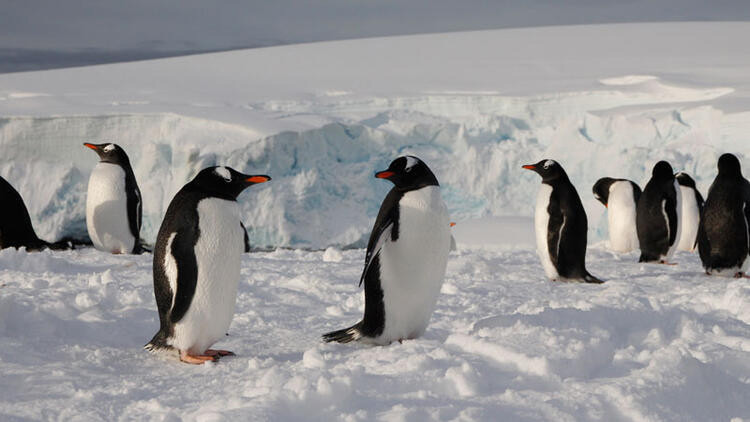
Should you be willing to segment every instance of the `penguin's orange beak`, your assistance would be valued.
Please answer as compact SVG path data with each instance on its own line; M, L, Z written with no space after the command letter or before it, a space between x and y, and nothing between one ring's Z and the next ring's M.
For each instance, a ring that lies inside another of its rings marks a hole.
M98 151L99 148L95 145L90 143L84 143L83 145L95 151Z
M530 170L534 170L536 169L535 165L531 165L532 164L528 165L523 165L522 168Z
M245 181L251 183L255 184L264 183L271 180L272 179L268 176L262 175L258 175L256 176L252 176L245 179Z
M387 171L381 171L375 174L376 179L377 178L386 179L392 177L395 173L396 172L389 171L385 170Z

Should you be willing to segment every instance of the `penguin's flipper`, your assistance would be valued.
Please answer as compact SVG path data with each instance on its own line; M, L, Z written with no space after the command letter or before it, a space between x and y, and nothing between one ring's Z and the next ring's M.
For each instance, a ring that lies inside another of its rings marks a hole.
M245 253L249 253L251 249L250 247L249 238L246 228L242 222L240 222L240 226L243 233L244 245L244 249L243 249Z
M127 194L126 203L129 227L132 234L136 239L133 251L130 251L137 254L142 253L142 250L140 246L141 241L140 236L140 229L142 225L142 204L141 193L135 181L135 177L126 177L126 188ZM133 189L128 189L131 185Z
M662 202L663 211L666 213L669 236L668 243L670 248L676 241L678 225L676 193L667 196Z
M348 343L357 339L361 338L361 333L359 330L361 323L359 323L352 326L344 329L338 330L323 334L322 338L324 342L331 342Z
M564 234L566 219L562 212L558 197L553 190L549 199L549 203L547 210L549 217L547 235L547 247L551 262L552 262L556 269L560 260L560 246L562 238Z
M196 289L198 272L197 263L194 248L194 241L198 236L197 220L195 227L187 226L178 231L171 245L171 251L167 249L166 253L173 255L177 269L176 274L167 277L176 276L176 292L173 292L174 298L169 317L172 323L179 322L188 310Z
M374 260L378 255L384 244L386 240L390 239L390 233L394 223L391 222L383 228L377 239L377 242L373 245L372 249L368 249L366 255L364 268L360 279L359 286L364 282Z

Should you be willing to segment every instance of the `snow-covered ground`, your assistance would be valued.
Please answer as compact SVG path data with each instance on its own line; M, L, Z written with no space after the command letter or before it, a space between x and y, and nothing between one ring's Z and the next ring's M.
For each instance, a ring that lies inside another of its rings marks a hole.
M539 178L521 171L519 165L551 156L563 164L579 190L589 216L591 240L606 238L604 209L590 194L592 184L602 176L625 177L644 184L655 161L669 159L676 171L688 171L704 193L715 175L716 160L721 153L732 150L748 165L747 147L750 117L750 23L707 23L633 24L534 28L370 39L288 46L76 69L0 75L0 155L0 174L11 182L25 198L40 236L51 241L67 234L85 235L84 208L87 177L97 158L82 142L115 141L128 151L144 197L144 239L153 243L162 215L175 192L204 166L224 163L243 171L270 174L274 181L251 189L240 198L253 245L295 247L362 246L388 184L371 176L401 153L413 153L424 159L436 173L455 221L494 215L531 216Z
M39 234L50 241L67 234L84 234L86 181L97 159L82 142L116 141L129 152L144 199L144 239L153 241L163 213L174 193L202 167L222 163L246 172L270 174L274 181L247 190L239 199L253 245L321 248L317 251L290 249L244 255L236 316L226 340L216 345L239 355L197 368L151 355L141 349L157 329L150 256L112 256L90 249L61 252L0 251L0 420L383 420L750 421L750 284L745 280L704 277L696 254L678 253L676 266L638 265L636 253L620 256L607 251L605 210L590 194L591 185L602 176L628 177L643 185L655 161L668 158L676 170L689 171L705 195L721 152L735 152L750 169L750 24L725 22L551 27L387 38L300 45L76 69L0 75L0 174L16 186L26 201ZM452 214L458 250L451 255L446 281L431 324L423 338L385 347L321 344L320 334L357 322L364 303L358 284L364 250L321 250L329 246L362 246L389 184L371 176L401 153L416 153L434 169ZM540 179L519 167L546 157L561 161L578 188L589 217L589 270L608 282L600 286L547 282L534 249L530 220Z
M750 421L750 286L746 280L711 278L701 273L697 256L679 252L676 266L637 264L637 255L616 256L599 245L589 251L589 270L608 280L604 285L560 284L547 281L533 247L505 245L477 247L459 244L459 250L451 254L446 280L431 324L423 338L383 347L321 343L320 334L352 324L362 317L363 297L357 284L363 261L363 250L316 252L289 250L244 255L236 315L227 338L216 345L235 351L238 355L200 368L151 355L141 348L158 328L151 278L151 256L113 256L91 249L58 253L2 250L0 257L0 420L28 420L321 420L359 420L420 421L427 420L600 421Z

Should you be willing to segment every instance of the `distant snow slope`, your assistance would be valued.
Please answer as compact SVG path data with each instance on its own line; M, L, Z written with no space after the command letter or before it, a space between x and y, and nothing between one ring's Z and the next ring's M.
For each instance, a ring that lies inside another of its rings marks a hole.
M747 421L750 417L750 287L747 280L712 278L702 274L696 254L677 253L675 266L637 264L637 253L618 257L600 247L589 248L588 267L592 273L608 280L604 285L565 284L548 282L532 246L468 249L459 242L459 251L451 254L445 283L434 316L423 338L383 347L321 343L320 334L352 324L362 317L363 297L357 286L364 250L317 252L290 250L244 255L236 314L227 338L216 344L238 354L201 368L150 355L141 348L159 328L151 279L151 256L115 256L94 250L30 253L8 249L0 252L0 421L50 420L281 421L414 421L437 420L486 421Z
M114 140L128 151L144 198L144 239L152 242L172 195L203 166L225 163L242 171L269 173L274 181L248 190L240 199L252 244L303 247L362 245L389 185L371 176L401 153L418 154L435 170L455 221L498 215L531 216L539 179L520 170L522 164L553 157L565 167L588 209L591 240L606 238L604 210L589 193L594 182L602 176L625 177L644 184L654 163L663 158L692 175L704 193L715 175L715 161L722 152L735 152L749 166L750 93L750 23L655 23L518 29L358 40L289 46L66 70L0 75L0 171L24 196L39 234L50 241L67 234L84 234L85 183L97 157L80 144Z

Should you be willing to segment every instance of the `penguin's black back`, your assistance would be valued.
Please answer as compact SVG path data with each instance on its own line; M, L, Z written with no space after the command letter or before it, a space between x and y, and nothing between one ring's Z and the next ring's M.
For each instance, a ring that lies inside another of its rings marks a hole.
M566 175L546 183L552 186L548 208L549 218L547 237L550 257L560 276L564 278L579 279L585 279L588 273L585 267L585 259L587 243L587 217L579 196L575 188Z
M23 247L33 250L43 248L48 243L38 238L34 231L28 211L20 194L4 178L0 177L0 214L0 249L10 247L18 248Z
M740 174L724 174L720 173L711 185L704 205L698 233L698 244L699 254L703 265L707 270L740 267L748 256L748 244L750 237L750 183Z
M160 321L160 329L151 341L149 346L167 348L166 339L173 335L173 324L179 321L187 312L196 288L198 267L194 249L200 235L198 210L198 202L210 195L194 189L189 183L177 193L168 208L158 234L154 252L153 267L154 289ZM178 273L177 294L172 305L172 299L175 294L172 290L164 267L165 259L169 252L175 258ZM171 250L167 252L167 243L172 232L176 234L172 242Z
M657 261L667 253L676 240L677 228L677 194L674 182L675 181L671 166L665 162L659 162L655 168L655 173L646 185L638 201L636 211L636 225L641 253L640 262L646 262ZM667 165L657 169L662 163ZM665 212L668 220L665 220Z

